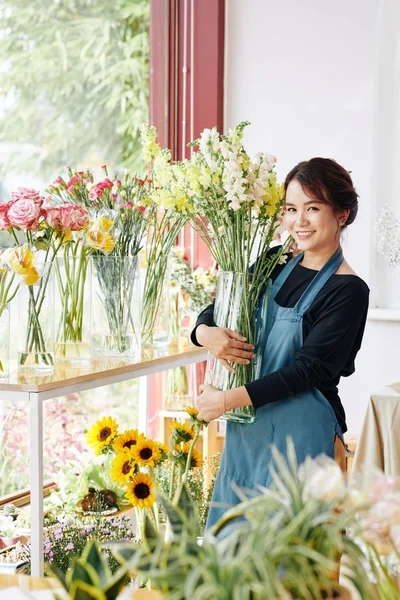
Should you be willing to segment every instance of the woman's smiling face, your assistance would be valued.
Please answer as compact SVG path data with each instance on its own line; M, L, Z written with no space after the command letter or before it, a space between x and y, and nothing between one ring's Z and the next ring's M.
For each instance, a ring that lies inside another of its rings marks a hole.
M305 251L317 252L325 249L334 244L339 243L340 233L339 219L334 213L332 206L322 201L317 200L307 195L303 190L298 180L294 179L289 183L286 193L284 224L294 239L299 249Z

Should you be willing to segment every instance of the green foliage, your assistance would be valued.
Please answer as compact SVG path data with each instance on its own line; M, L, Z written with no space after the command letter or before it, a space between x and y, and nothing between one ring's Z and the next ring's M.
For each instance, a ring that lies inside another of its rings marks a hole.
M115 600L119 594L122 588L127 582L129 578L127 574L127 566L120 567L113 576L106 560L98 548L95 542L92 541L87 544L82 557L76 560L72 567L65 576L59 569L54 568L53 573L57 578L67 592L71 600Z
M52 0L45 2L38 0L0 0L0 16L2 23L2 37L0 47L0 63L3 67L0 83L0 95L6 109L0 121L0 137L3 142L18 142L17 149L9 158L10 162L21 170L35 170L44 177L54 176L56 170L67 164L103 163L120 164L138 171L142 170L140 153L139 128L148 117L149 0Z
M337 512L333 502L307 498L304 493L304 481L299 478L293 447L289 446L289 465L279 453L274 452L277 466L276 489L244 501L230 512L216 527L217 537L207 531L201 546L197 542L195 526L196 512L185 490L177 503L161 500L170 519L173 536L171 541L162 540L152 529L150 543L134 547L124 544L113 546L113 551L120 560L128 562L134 572L151 581L152 585L162 591L168 600L200 599L227 600L261 600L267 598L319 600L322 594L337 589L337 584L332 581L332 572L336 569L338 556L342 553L347 555L348 577L357 587L363 600L371 600L372 594L363 565L361 550L340 533L346 524L346 516Z

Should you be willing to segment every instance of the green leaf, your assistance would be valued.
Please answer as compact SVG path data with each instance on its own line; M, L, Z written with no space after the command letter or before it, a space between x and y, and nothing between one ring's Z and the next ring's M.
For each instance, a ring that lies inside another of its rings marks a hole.
M66 590L68 590L68 588L64 572L58 567L55 565L50 565L49 568L50 573L59 581Z
M105 593L107 600L115 600L118 596L123 586L129 582L129 577L128 573L129 569L129 565L127 564L118 569L114 575L103 589Z
M69 592L69 597L73 600L107 600L105 595L103 591L88 584L82 581L74 581L74 582Z
M67 573L66 580L69 589L71 589L75 581L81 581L86 583L89 585L99 585L100 581L95 569L89 564L82 563L80 558L74 564L71 570Z
M178 500L177 507L182 510L187 521L187 522L191 523L196 522L197 518L196 509L194 502L191 499L188 493L187 486L185 485L181 488L181 492Z
M185 522L183 518L183 513L175 508L167 499L159 495L158 498L162 505L170 522L173 534L179 537L182 533L185 527Z
M96 542L91 542L87 545L83 554L83 561L84 561L93 568L95 572L96 572L102 586L104 586L111 575L111 573L107 562L101 554Z
M158 532L154 526L150 518L145 513L144 520L144 529L143 531L146 544L151 553L162 541L160 537Z

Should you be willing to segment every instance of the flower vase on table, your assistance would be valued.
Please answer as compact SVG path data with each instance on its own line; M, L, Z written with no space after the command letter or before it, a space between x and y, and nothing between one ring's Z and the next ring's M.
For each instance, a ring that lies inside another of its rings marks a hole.
M90 346L90 316L91 300L90 293L91 289L90 264L87 248L83 247L76 253L76 247L70 248L66 246L63 257L59 257L55 264L55 270L59 300L56 304L56 327L55 350L56 360L77 364L89 362L91 357Z
M32 279L25 284L21 284L18 291L19 311L19 317L18 364L19 369L48 371L54 369L54 290L53 263L49 262L36 263L31 274Z
M97 255L92 255L92 296L91 319L91 351L93 355L128 357L139 359L141 351L140 310L137 257L125 257Z
M256 356L248 365L234 364L235 373L230 373L212 354L208 353L205 382L221 390L226 390L242 386L252 381L258 377L260 372L262 359L262 351L264 344L260 343L260 336L265 332L270 288L270 279L263 283L255 281L251 273L240 273L219 271L214 311L214 321L217 326L230 329L245 337L248 343L253 344L256 348L255 352ZM231 421L249 423L254 422L256 412L252 406L246 406L226 412L223 417Z

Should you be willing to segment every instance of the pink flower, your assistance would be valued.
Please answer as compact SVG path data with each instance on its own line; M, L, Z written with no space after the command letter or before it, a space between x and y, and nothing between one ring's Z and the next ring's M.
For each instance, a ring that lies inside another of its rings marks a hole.
M102 169L106 169L107 168L106 165L102 165L101 168Z
M20 187L14 192L12 192L12 200L28 199L33 201L41 205L42 201L42 197L40 196L39 192L31 188L26 188Z
M112 194L112 200L115 200L113 201L117 200L117 196L118 198L117 194Z
M42 210L43 198L38 193L33 190L27 190L24 188L20 188L16 192L12 194L13 199L7 213L7 217L12 227L19 227L26 230L36 231L39 224L39 219L42 215Z
M63 180L61 176L58 176L53 183L53 185L63 184Z
M130 209L132 209L134 206L135 205L131 202L126 202L126 207Z
M116 182L115 182L118 188L119 187L123 184L122 183L121 180L116 180Z
M138 206L137 208L139 212L143 212L145 211L145 207L143 206Z
M51 228L58 230L64 233L69 230L74 231L80 230L86 226L89 220L88 214L85 208L81 207L80 205L70 204L65 204L61 206L49 208L46 214L46 221Z
M6 229L10 227L10 223L8 218L7 216L7 212L11 203L10 201L0 201L0 231Z
M67 183L67 188L71 188L76 183L80 183L81 179L79 177L75 176L71 178L70 179Z

